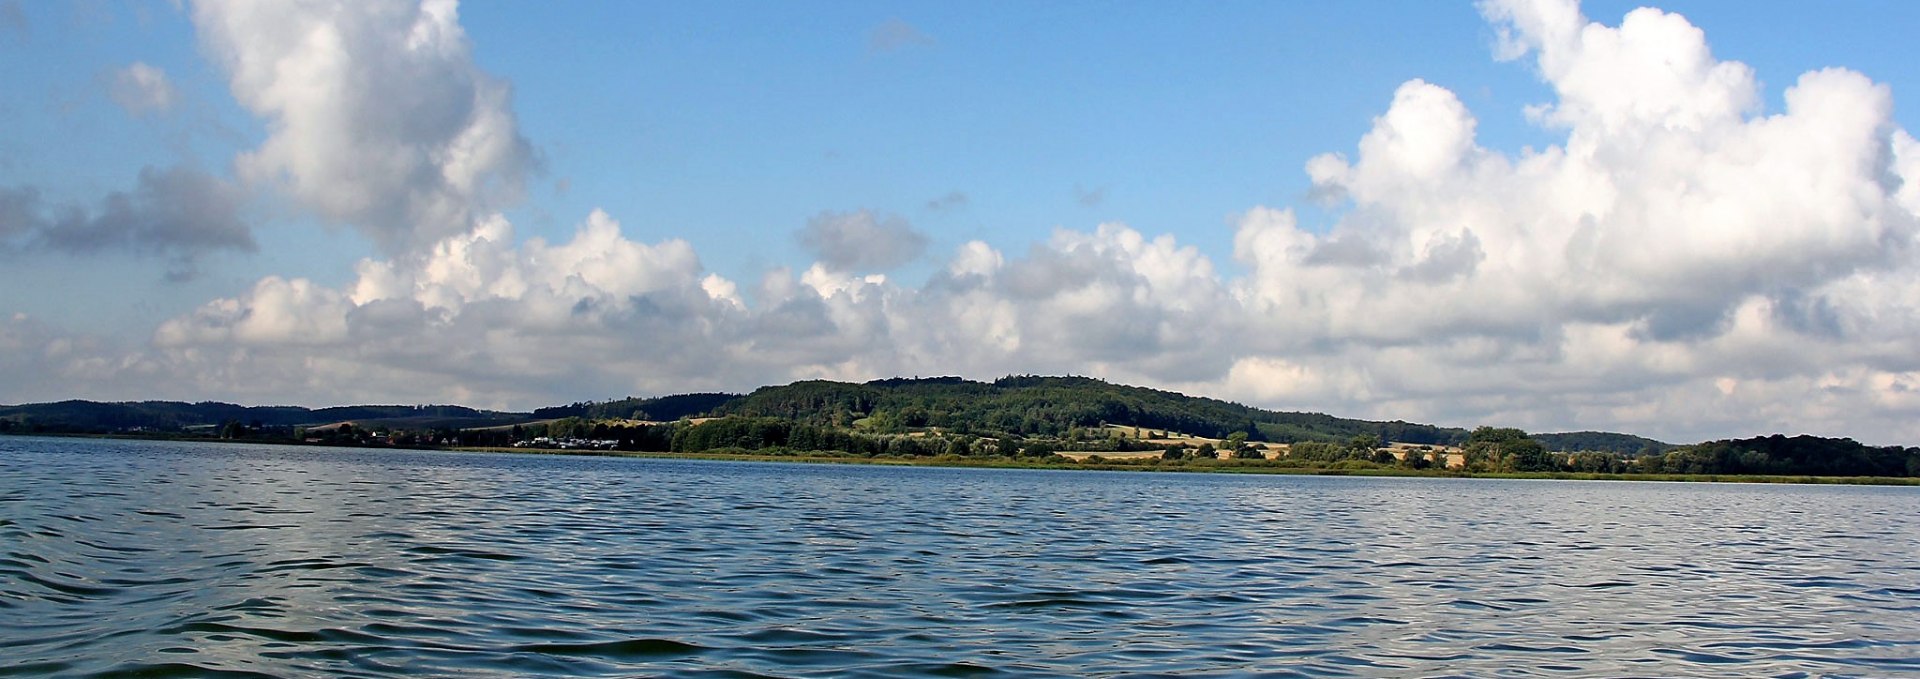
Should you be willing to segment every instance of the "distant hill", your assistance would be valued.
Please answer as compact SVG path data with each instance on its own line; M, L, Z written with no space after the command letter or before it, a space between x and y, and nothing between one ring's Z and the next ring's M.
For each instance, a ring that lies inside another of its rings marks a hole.
M1316 413L1263 410L1231 402L1080 377L1011 376L985 383L956 377L882 379L863 383L808 381L760 388L748 394L700 393L576 403L523 413L480 410L459 406L361 405L319 408L154 401L105 403L77 400L0 407L0 433L118 433L212 436L286 441L300 428L326 442L354 445L511 445L538 438L590 440L595 446L634 450L781 449L891 455L1044 455L1063 450L1113 450L1100 445L1127 443L1118 430L1098 431L1104 424L1131 428L1136 433L1165 432L1219 439L1244 431L1250 441L1347 443L1365 437L1412 444L1459 445L1468 441L1467 430L1396 421L1369 421ZM1584 431L1532 435L1549 451L1567 453L1556 461L1563 471L1622 473L1865 476L1920 476L1920 448L1866 446L1852 440L1779 435L1678 446L1631 434ZM676 421L704 417L717 418L697 425Z
M461 406L356 405L313 409L291 406L246 406L217 402L190 403L167 401L117 402L111 403L73 400L0 407L0 430L105 433L138 431L179 432L236 422L251 428L288 428L356 421L363 426L386 426L416 428L453 428L500 425L531 421L529 414L478 410Z
M568 405L536 409L533 413L534 417L544 419L567 417L581 417L591 419L626 419L656 421L670 421L706 414L740 398L739 394L717 393L693 393L650 398L629 398L603 402L581 402Z
M1270 411L1216 399L1189 396L1173 392L1116 384L1084 377L1009 376L987 383L954 377L882 379L862 384L825 381L808 381L763 388L714 408L710 414L781 418L828 426L849 426L862 419L882 429L901 427L935 427L985 434L1015 434L1023 436L1056 436L1075 428L1092 428L1104 424L1122 424L1218 438L1242 430L1252 439L1285 442L1307 440L1346 440L1361 434L1379 435L1389 440L1429 444L1453 444L1465 440L1466 430L1395 421L1383 422L1340 418L1324 414Z
M1533 438L1540 441L1551 452L1606 452L1629 456L1648 454L1661 454L1673 449L1675 445L1648 438L1629 434L1607 432L1582 431L1561 433L1534 434Z
M809 381L760 388L748 394L700 393L576 403L521 413L477 410L460 406L359 405L316 409L287 406L245 406L214 402L189 403L165 401L103 403L82 400L0 407L0 430L110 433L130 431L179 432L237 422L252 429L308 427L351 421L359 426L420 429L493 427L571 417L593 420L643 420L669 422L690 417L730 415L781 419L829 427L892 431L930 427L980 435L1059 436L1075 429L1093 429L1103 424L1124 425L1217 438L1244 431L1255 441L1347 441L1362 435L1415 444L1456 445L1467 439L1467 430L1398 421L1368 421L1318 413L1263 410L1231 402L1148 388L1115 384L1094 378L1021 375L982 382L955 377L891 378L862 383ZM1626 434L1577 432L1538 436L1550 449L1607 451L1628 454L1672 449L1669 444Z

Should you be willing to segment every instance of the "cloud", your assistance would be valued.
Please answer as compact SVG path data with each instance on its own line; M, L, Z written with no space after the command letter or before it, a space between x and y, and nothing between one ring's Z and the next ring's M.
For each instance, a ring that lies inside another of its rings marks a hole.
M929 238L916 230L902 217L862 210L848 213L824 212L811 219L798 235L799 243L817 257L829 270L840 271L858 270L883 271L896 267L918 257L926 248Z
M1565 133L1565 144L1512 156L1477 146L1474 117L1450 91L1419 79L1403 84L1350 158L1329 153L1307 163L1318 195L1338 196L1346 213L1328 234L1304 232L1285 211L1255 210L1239 225L1235 255L1253 272L1238 290L1256 317L1292 319L1269 329L1270 353L1289 357L1282 374L1316 373L1315 389L1346 380L1347 399L1395 399L1440 416L1467 417L1481 411L1540 423L1623 422L1688 430L1687 418L1712 413L1728 419L1691 430L1709 430L1754 414L1702 406L1649 415L1631 404L1669 401L1672 394L1718 393L1720 383L1783 399L1820 401L1790 389L1825 381L1865 399L1885 396L1869 383L1903 384L1911 367L1884 362L1896 305L1874 309L1857 292L1867 279L1907 296L1916 284L1910 137L1894 126L1888 89L1842 68L1807 73L1785 92L1785 110L1763 113L1758 83L1746 65L1714 59L1701 32L1679 16L1641 8L1613 27L1588 21L1568 2L1494 2L1482 6L1503 36L1502 55L1532 56L1557 99L1531 108L1539 124ZM1257 374L1271 359L1249 356L1243 375ZM1766 427L1817 426L1776 421Z
M265 120L269 135L260 146L236 159L240 175L250 183L276 186L318 215L354 226L391 253L408 253L471 228L476 218L520 198L527 175L537 167L534 150L518 129L509 86L476 67L453 0L333 2L269 5L243 1L213 0L194 3L193 18L203 42L229 75L232 93L244 107Z
M685 241L633 242L609 214L591 213L566 242L517 241L505 218L483 215L404 254L361 261L353 281L337 287L276 276L161 325L150 348L121 354L35 326L1 338L38 357L64 340L62 359L44 363L81 389L147 398L162 384L172 397L315 403L394 399L524 408L586 398L749 387L801 378L863 379L911 374L1079 373L1286 408L1456 425L1503 424L1538 430L1615 429L1680 441L1773 432L1849 435L1884 444L1920 442L1920 271L1920 143L1893 122L1889 89L1843 68L1806 73L1784 92L1782 109L1769 112L1750 68L1714 57L1701 32L1676 15L1637 9L1614 27L1586 20L1570 2L1514 2L1483 5L1509 59L1530 58L1553 98L1530 109L1559 143L1511 154L1479 145L1476 115L1449 89L1418 79L1381 94L1381 112L1353 147L1308 159L1304 167L1335 221L1310 229L1286 206L1253 206L1233 220L1231 267L1178 240L1113 223L1057 231L1033 246L1005 251L977 240L955 248L923 285L905 285L881 273L923 255L929 241L902 218L866 211L821 213L798 233L816 263L737 283L706 271ZM33 193L0 191L0 216L41 213Z
M151 113L163 113L171 109L177 98L176 90L163 70L141 62L136 62L115 72L109 86L109 93L115 102L132 115L139 116Z
M72 204L51 209L44 205L35 187L0 188L0 244L15 250L36 250L78 255L118 252L172 257L175 267L172 278L192 277L197 257L220 251L256 252L257 245L241 213L245 196L237 187L192 168L178 167L165 169L143 168L133 190L109 192L94 209Z
M934 211L947 211L961 209L967 206L970 202L970 198L966 193L956 190L950 192L943 196L930 200L926 204L926 209Z
M1100 206L1105 200L1107 191L1106 187L1099 187L1088 189L1077 184L1073 187L1075 200L1080 206L1091 208Z
M648 245L627 239L612 216L595 211L563 243L534 238L516 246L512 225L499 216L483 219L474 231L442 240L417 257L362 260L353 281L333 289L305 279L265 278L243 295L212 301L157 328L152 353L130 363L163 366L179 391L280 402L392 399L523 407L581 391L616 394L747 387L766 381L805 378L865 379L935 365L971 372L1000 370L1011 361L1034 368L1089 360L1125 362L1136 374L1184 375L1194 363L1221 362L1219 308L1232 302L1202 254L1165 236L1151 239L1117 223L1087 233L1063 231L1024 257L1009 259L978 241L961 247L944 271L921 289L898 288L881 275L854 274L819 263L802 272L773 271L756 285L749 305L734 282L704 271L690 245L676 239Z
M896 17L887 19L869 32L868 39L868 47L871 52L892 52L914 47L932 46L936 40L905 21Z
M208 390L224 389L234 370L277 377L247 388L278 389L262 397L299 397L290 387L343 397L484 403L531 402L552 395L562 380L602 393L708 382L732 360L726 341L741 303L731 282L702 272L700 262L686 242L673 240L650 245L627 240L612 217L595 211L566 242L550 243L538 237L516 246L512 226L498 216L484 219L474 231L436 242L419 257L361 261L354 282L332 289L305 279L265 278L243 296L217 300L160 326L153 341L165 360ZM246 357L237 365L216 358L244 347Z

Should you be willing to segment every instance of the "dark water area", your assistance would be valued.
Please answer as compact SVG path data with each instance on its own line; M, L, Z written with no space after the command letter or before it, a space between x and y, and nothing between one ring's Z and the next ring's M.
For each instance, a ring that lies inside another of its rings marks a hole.
M0 675L49 676L1505 676L1920 676L1920 488L1205 475L765 464L0 437Z

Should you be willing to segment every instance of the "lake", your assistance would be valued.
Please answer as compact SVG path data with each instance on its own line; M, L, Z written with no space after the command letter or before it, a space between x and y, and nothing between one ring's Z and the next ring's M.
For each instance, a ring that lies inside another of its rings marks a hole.
M76 676L1151 676L1400 676L1419 675L1862 676L1920 674L1920 488L1172 474L780 464L0 437L0 674Z

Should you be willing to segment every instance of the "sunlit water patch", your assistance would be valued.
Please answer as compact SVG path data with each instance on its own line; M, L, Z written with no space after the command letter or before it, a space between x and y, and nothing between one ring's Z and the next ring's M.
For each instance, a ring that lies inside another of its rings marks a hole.
M0 437L0 674L83 676L526 676L1267 675L1271 676L1492 675L1792 676L1920 674L1920 489L1893 488L1186 475L761 464Z

